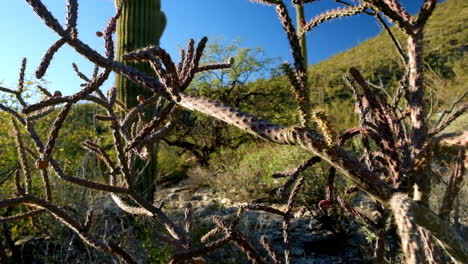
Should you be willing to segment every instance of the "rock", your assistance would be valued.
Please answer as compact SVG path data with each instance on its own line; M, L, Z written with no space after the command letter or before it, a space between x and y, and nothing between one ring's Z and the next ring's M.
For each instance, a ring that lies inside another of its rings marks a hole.
M226 198L222 198L220 201L221 204L229 204L230 202L230 200Z
M371 263L363 258L360 249L366 241L362 236L357 235L357 231L352 233L335 234L325 228L322 217L314 217L312 213L304 208L295 208L294 217L290 220L291 250L292 262L298 264L363 263ZM162 190L159 197L172 205L167 208L175 208L174 214L181 218L186 204L191 203L193 207L194 219L206 229L210 230L214 225L211 217L217 216L229 223L238 210L242 203L236 203L229 199L218 195L207 188L200 188L193 190L177 186L172 189ZM266 236L274 248L280 255L284 254L283 226L283 217L262 211L245 210L236 229L246 237L253 247L257 248L262 255L267 254L259 243L261 236ZM241 251L230 243L229 245L217 250L206 257L207 263L219 263L220 258L227 263L249 263ZM287 207L284 203L271 206L284 212ZM357 230L359 226L351 226L348 222L339 224L349 226L349 230Z

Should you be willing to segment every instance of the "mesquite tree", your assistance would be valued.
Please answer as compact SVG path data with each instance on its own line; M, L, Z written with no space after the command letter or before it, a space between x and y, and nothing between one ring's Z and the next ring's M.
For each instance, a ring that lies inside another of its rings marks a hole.
M123 55L134 50L152 45L159 46L159 42L166 25L166 18L164 14L161 10L161 0L116 0L116 5L121 7L121 13L120 17L117 21L116 36L117 34L116 49L116 60L146 73L151 73L151 67L146 63L124 61L122 58ZM154 146L148 146L149 156L148 160L137 160L137 168L141 170L137 185L138 191L143 194L148 201L153 201L153 196L155 188L154 181L155 181L157 166L157 156L154 152ZM151 97L151 92L145 89L121 75L117 75L115 83L119 100L122 102L126 109L130 109L134 107L139 103L137 99L139 96L147 98ZM156 109L147 109L145 112L146 117L142 117L142 121L150 121L150 116L155 113Z
M332 19L364 12L375 16L384 15L405 33L406 45L395 43L407 70L400 83L393 100L389 101L373 92L356 68L350 68L346 81L353 91L360 118L359 126L348 130L338 136L331 123L324 112L311 112L307 74L300 49L299 39L283 0L261 0L255 1L274 6L290 42L295 65L283 65L297 101L300 124L287 127L274 124L216 101L195 96L184 91L198 72L230 67L230 63L203 65L199 64L207 39L203 38L197 45L191 39L177 66L163 48L152 46L129 52L121 57L124 61L147 62L160 79L154 78L144 72L114 60L112 36L116 19L112 18L104 33L106 52L104 56L93 50L79 39L76 28L77 0L68 0L67 23L64 28L39 0L26 0L36 13L60 38L46 53L38 71L44 73L55 52L65 43L105 70L88 82L81 91L70 96L46 94L48 98L30 105L20 99L21 112L0 104L0 109L11 114L21 165L15 176L16 191L14 197L0 201L0 208L25 204L29 210L25 213L0 219L5 222L48 212L79 235L89 245L120 258L129 263L137 263L128 250L111 241L101 241L89 232L93 217L88 217L84 224L72 217L58 205L51 193L48 178L51 171L62 180L91 189L108 192L119 207L131 214L150 216L166 228L167 234L161 238L176 250L171 263L192 261L228 243L235 243L252 263L266 263L260 254L236 227L244 210L261 210L281 216L283 220L284 253L280 256L265 237L260 240L274 263L291 263L291 245L290 222L294 200L303 183L301 171L319 162L330 164L327 199L320 202L319 206L340 205L371 225L379 225L358 212L333 190L334 178L340 176L345 177L356 185L351 189L366 192L379 203L384 217L392 217L398 230L406 263L413 264L437 260L435 245L442 247L455 263L465 263L468 258L468 244L451 228L449 216L465 172L466 133L457 141L452 139L460 134L441 134L444 128L468 109L468 103L463 104L431 127L425 112L423 65L422 55L424 26L437 5L437 0L425 0L418 14L411 17L397 0L366 0L356 6L342 1L347 7L324 13L304 24L301 32L308 32L318 25ZM280 144L296 145L310 151L312 157L294 171L275 175L289 178L279 190L282 194L290 192L285 211L262 205L242 206L230 222L214 217L215 228L202 237L202 247L193 247L191 239L193 218L191 206L187 207L184 221L181 226L169 219L162 209L146 201L135 189L136 172L134 158L142 153L143 148L169 131L176 111L180 107L202 113L225 122L266 140ZM115 160L99 145L91 141L83 142L83 147L101 159L108 168L109 182L99 182L65 174L53 151L61 127L71 108L80 100L88 100L96 103L105 109L108 114L96 116L97 120L110 123L116 155ZM428 207L428 199L431 194L430 167L433 150L440 146L451 149L456 157L455 168L438 213ZM151 92L150 96L121 117L115 111L116 89L111 89L107 96L99 89L111 71L121 75ZM142 128L133 129L137 115L161 95L171 101ZM50 112L50 108L64 104L52 126L47 140L40 139L36 131L35 122ZM361 137L363 148L361 157L345 149L345 142L357 136ZM44 193L42 197L32 191L31 178L32 173L40 174L44 182ZM24 127L37 148L33 151L26 151L19 127ZM22 90L2 89L21 98ZM27 160L36 159L36 170L32 169ZM314 1L293 0L296 5ZM446 138L452 138L451 146L446 146ZM316 130L311 129L310 123L315 123ZM220 239L209 242L215 235ZM0 247L0 258L5 257Z

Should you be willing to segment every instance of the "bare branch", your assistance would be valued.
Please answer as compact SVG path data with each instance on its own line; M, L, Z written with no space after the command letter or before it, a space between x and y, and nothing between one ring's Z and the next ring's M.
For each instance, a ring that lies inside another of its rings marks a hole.
M280 173L276 173L272 175L273 178L288 177L289 177L285 184L277 190L277 194L281 196L285 193L286 189L287 191L291 185L295 182L297 178L300 174L302 172L313 165L321 161L321 157L315 156L301 164L296 170L287 172Z
M464 164L466 157L466 153L464 148L460 148L457 153L452 175L450 177L449 182L442 201L439 211L439 215L442 220L447 221L449 220L450 213L453 207L453 203L459 192L462 186L463 179L465 174L465 168Z
M32 210L27 212L12 216L4 217L0 218L0 224L6 223L19 220L22 219L35 216L45 212L45 210L43 209L39 209L35 210Z
M279 255L275 250L272 245L265 236L262 236L260 242L261 240L261 243L267 251L270 257L271 257L275 264L281 264L283 263Z

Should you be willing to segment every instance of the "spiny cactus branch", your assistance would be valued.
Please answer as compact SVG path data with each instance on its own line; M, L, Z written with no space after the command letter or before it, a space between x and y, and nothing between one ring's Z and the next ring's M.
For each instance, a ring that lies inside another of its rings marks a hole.
M412 23L411 25L410 17L407 12L403 10L399 4L395 5L395 0L363 0L363 2L367 3L376 10L376 12L380 11L408 35L412 34L413 30Z
M297 178L300 174L302 172L308 168L321 161L321 157L315 156L301 164L299 167L292 171L279 173L276 173L272 175L273 178L288 177L289 177L285 183L279 188L278 187L277 194L282 197L285 193L291 186L296 180Z
M91 152L101 159L111 172L116 170L115 169L112 161L110 158L104 150L104 149L97 144L89 140L86 141L81 143L82 147Z
M294 70L290 67L289 63L282 63L281 68L286 76L288 80L291 85L291 90L295 98L298 105L299 119L301 125L306 127L308 120L312 119L311 110L310 99L308 98L308 94L304 92L300 83L298 72Z
M27 60L26 58L23 58L21 65L20 72L19 71L18 88L17 93L21 94L23 92L24 88L24 80L26 68Z
M53 127L47 141L43 154L45 158L49 158L49 157L52 153L52 149L54 148L56 140L58 136L59 131L61 128L68 114L71 109L72 105L71 103L67 103L62 109L61 111L55 120L54 123Z
M246 209L258 211L263 211L268 213L275 214L280 216L285 217L287 213L283 212L280 210L265 205L255 204L248 204L243 207Z
M232 58L226 63L216 63L204 65L200 65L197 69L196 72L198 73L206 71L211 71L215 70L226 69L231 68L234 62L234 59Z
M421 27L416 34L408 37L407 43L408 53L408 67L409 71L408 78L408 90L407 99L410 110L410 114L412 130L412 134L411 139L414 146L414 152L417 153L420 149L427 136L428 130L425 110L424 93L424 78L423 71L424 73L422 51L423 43L422 44L423 33Z
M296 127L291 127L287 128L269 123L254 116L229 107L221 103L212 100L200 98L183 93L180 94L182 99L179 104L188 109L201 112L223 121L227 123L242 129L247 132L270 141L281 144L298 145L314 153L318 156L336 166L339 171L354 181L359 185L364 185L377 197L384 200L391 195L391 190L382 183L356 159L350 156L350 154L339 148L329 148L323 137L314 131Z
M439 211L439 215L442 220L447 221L449 220L450 213L452 210L454 201L458 194L462 186L462 184L465 174L465 167L464 163L466 158L466 152L464 148L460 148L456 156L456 160L453 167L453 171L449 179L449 182L442 201Z
M116 14L109 20L105 28L104 33L104 37L105 45L106 55L109 60L113 60L114 58L114 43L112 39L112 36L116 29L116 27L117 21L120 16L122 12L122 5L120 5L117 10Z
M27 116L28 121L36 121L41 119L47 116L52 113L55 109L55 107L49 107L39 111L38 112Z
M48 97L52 97L53 95L45 88L39 85L36 86L39 91L45 96Z
M35 74L38 79L43 77L45 74L55 54L66 42L65 38L61 38L53 44L52 45L47 51L42 60Z
M311 3L319 0L293 0L293 2L292 0L293 4L302 4Z
M199 248L192 249L179 252L176 253L173 257L171 263L178 263L175 261L180 261L182 260L189 259L189 260L194 258L206 255L210 252L222 247L229 243L232 239L231 236L227 235L215 241L206 244Z
M2 110L10 114L16 118L20 123L24 125L26 123L25 119L21 116L14 110L9 107L6 106L0 103L0 110Z
M77 30L76 25L77 27L78 11L78 1L76 0L67 0L66 22L66 31L69 33L71 37L77 37Z
M429 209L413 201L405 194L397 193L393 197L389 203L392 209L396 214L399 219L397 219L398 228L402 231L405 229L411 229L407 235L411 236L415 235L414 230L414 221L420 226L431 232L437 240L438 243L444 248L455 263L463 263L464 260L468 259L468 245L452 228L449 223L442 220ZM409 240L403 243L407 244L414 240ZM411 256L410 252L405 252L405 258L407 254ZM406 218L406 220L399 218L400 217ZM411 260L415 258L409 256ZM407 245L411 247L413 245Z
M51 186L47 169L41 169L41 177L42 179L44 192L45 200L51 202L52 200L52 195Z
M24 178L25 189L25 193L29 193L33 190L32 189L31 168L27 159L26 154L24 143L19 128L17 121L13 118L11 118L11 121L13 129L13 135L14 135L17 152L19 159L20 166L23 178Z
M95 248L103 251L115 256L122 258L129 263L137 263L125 250L115 245L111 246L108 244L99 241L94 237L90 234L81 230L85 230L82 225L71 216L69 215L63 210L57 206L52 204L51 203L36 196L30 195L24 195L25 203L45 209L49 212L58 220L63 224L72 230L86 243L91 246Z
M424 252L421 239L417 235L419 231L415 223L414 217L411 211L411 205L406 196L402 194L400 195L394 195L390 204L390 205L395 217L395 221L401 238L402 248L405 258L405 263L410 264L416 264L424 262Z
M233 230L231 226L226 223L221 219L218 217L213 217L213 220L216 225L224 230L229 236L234 243L247 257L250 262L254 264L261 264L265 263L258 253L253 247L239 231Z
M330 20L342 17L351 16L364 12L364 11L369 7L365 4L357 6L352 6L345 8L341 8L333 10L328 11L325 13L323 13L312 19L304 25L303 26L302 35L299 37L303 37L304 34L321 24Z
M156 116L142 129L140 131L132 140L128 145L125 150L127 152L131 150L141 143L139 142L149 135L155 129L161 125L169 115L173 112L175 104L174 103L170 103L161 111L160 115Z
M144 101L135 107L130 110L121 122L120 127L124 130L128 131L130 126L134 121L138 114L142 112L147 106L154 103L159 100L160 100L160 95L156 94L150 97L151 98L144 99Z
M179 242L183 248L184 246L183 242L187 240L187 235L183 229L179 226L175 225L169 218L162 210L151 203L147 201L137 194L135 193L131 193L130 196L133 200L143 208L147 210L152 213L155 218L162 224L163 224L173 238L174 238Z
M424 26L428 19L429 18L436 7L438 2L438 0L424 0L424 2L421 8L418 16L415 22L413 23L420 27Z
M363 213L362 213L356 209L342 198L340 195L337 195L336 198L337 201L340 206L356 218L364 222L371 228L376 229L378 225L373 220L368 217Z
M283 263L278 253L276 252L271 243L266 237L267 236L262 236L260 241L263 246L270 256L275 264L283 264Z

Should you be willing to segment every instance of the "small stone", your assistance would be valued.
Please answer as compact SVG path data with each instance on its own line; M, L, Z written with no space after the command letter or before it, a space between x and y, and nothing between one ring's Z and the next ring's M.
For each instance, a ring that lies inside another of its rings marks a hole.
M49 165L49 162L46 160L42 159L38 159L36 162L36 164L35 164L37 169L47 169Z

